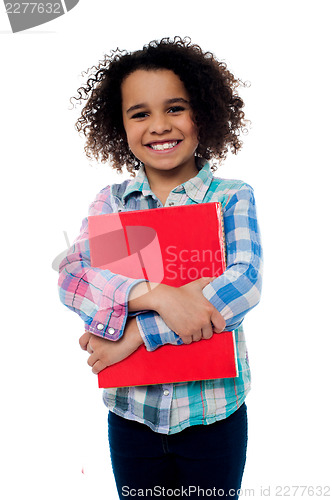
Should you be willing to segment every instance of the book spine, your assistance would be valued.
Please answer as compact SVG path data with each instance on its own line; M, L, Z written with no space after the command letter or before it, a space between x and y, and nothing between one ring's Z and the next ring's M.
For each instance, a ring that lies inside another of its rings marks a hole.
M222 252L223 260L222 264L224 269L225 269L227 264L226 245L223 214L222 205L220 202L216 204L217 216L219 223L218 228L219 226L219 239L222 243Z

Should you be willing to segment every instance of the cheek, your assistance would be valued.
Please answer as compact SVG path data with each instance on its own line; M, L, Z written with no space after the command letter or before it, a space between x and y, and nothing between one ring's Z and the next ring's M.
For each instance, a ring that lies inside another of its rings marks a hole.
M125 135L127 142L130 148L135 145L135 130L129 125L125 123L124 125Z
M191 129L190 134L192 142L196 144L196 148L198 146L199 142L198 135L198 131L197 127L193 124L192 128Z
M190 137L193 142L199 142L198 137L198 128L195 123L191 120L190 121L188 120L184 126L185 126L186 130L186 134Z

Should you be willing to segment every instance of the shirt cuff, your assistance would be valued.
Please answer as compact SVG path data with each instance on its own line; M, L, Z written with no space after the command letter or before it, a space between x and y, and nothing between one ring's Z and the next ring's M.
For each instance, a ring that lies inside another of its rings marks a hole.
M140 314L136 317L136 321L145 346L148 351L153 351L159 347L166 344L180 345L184 343L181 338L173 331L168 327L159 314L153 311L148 311Z
M128 298L132 288L139 283L146 280L140 279L136 279L126 278L124 282L122 277L119 276L120 279L118 288L114 286L114 281L104 288L99 308L90 323L86 323L85 326L86 330L96 335L113 341L117 341L122 337L125 327L128 314ZM113 306L109 307L111 303Z

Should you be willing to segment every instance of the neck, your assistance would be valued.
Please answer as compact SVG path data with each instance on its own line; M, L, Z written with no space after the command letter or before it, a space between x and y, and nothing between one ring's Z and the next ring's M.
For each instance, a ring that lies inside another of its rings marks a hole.
M156 194L156 192L160 193L161 192L168 195L173 189L183 183L196 176L198 172L198 168L194 162L192 165L185 169L181 168L179 170L175 169L169 170L157 170L145 167L145 171L148 179L151 190Z

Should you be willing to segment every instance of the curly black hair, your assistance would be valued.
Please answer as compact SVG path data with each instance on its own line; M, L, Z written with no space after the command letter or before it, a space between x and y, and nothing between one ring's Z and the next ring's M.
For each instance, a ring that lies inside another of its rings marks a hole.
M172 39L164 38L159 41L152 41L141 50L129 53L118 48L105 56L98 66L94 66L87 71L88 78L85 85L77 89L78 97L71 98L80 102L87 101L75 125L77 131L83 132L86 138L85 152L88 158L94 158L104 163L108 163L120 173L124 165L133 177L140 164L128 147L122 119L122 107L121 84L125 78L138 69L152 70L163 69L172 70L182 81L189 95L194 121L197 127L199 144L195 154L202 160L216 159L221 161L226 158L228 150L235 154L242 148L242 142L239 138L240 132L244 132L247 121L243 113L244 102L236 92L237 87L246 85L228 70L226 64L217 60L211 52L205 52L188 37ZM212 165L213 171L218 167Z

